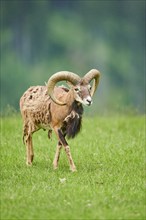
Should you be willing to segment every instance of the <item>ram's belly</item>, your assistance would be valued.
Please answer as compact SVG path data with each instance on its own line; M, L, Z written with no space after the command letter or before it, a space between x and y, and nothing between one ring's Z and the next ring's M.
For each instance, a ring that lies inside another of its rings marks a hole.
M47 131L51 130L51 128L49 124L46 124L42 122L43 123L38 124L40 125L38 126L44 130L49 130Z

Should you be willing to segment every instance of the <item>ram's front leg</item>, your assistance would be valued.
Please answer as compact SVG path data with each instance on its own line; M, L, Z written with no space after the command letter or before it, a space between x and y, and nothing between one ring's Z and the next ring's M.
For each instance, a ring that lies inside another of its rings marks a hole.
M54 169L57 169L58 167L58 163L60 156L61 149L62 147L62 143L59 141L57 145L56 150L55 156L53 161L53 165Z
M70 148L65 138L65 137L62 132L61 129L55 129L57 135L61 144L63 145L68 159L70 166L71 171L74 171L72 172L76 171L76 167L72 158L71 151L70 153Z

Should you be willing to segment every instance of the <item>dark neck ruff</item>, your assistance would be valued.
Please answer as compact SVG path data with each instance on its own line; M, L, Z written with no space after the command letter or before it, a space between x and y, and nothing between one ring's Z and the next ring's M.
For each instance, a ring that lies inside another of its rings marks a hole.
M76 101L74 101L71 108L71 112L75 112L74 117L70 117L68 121L69 122L64 122L64 124L62 128L63 133L69 138L73 138L79 133L81 129L82 119L83 112L83 108L82 104L81 104Z

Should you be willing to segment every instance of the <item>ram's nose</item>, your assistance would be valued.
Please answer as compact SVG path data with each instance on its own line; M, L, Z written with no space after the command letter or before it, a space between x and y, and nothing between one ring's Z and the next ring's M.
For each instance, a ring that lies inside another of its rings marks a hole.
M91 106L90 105L92 104L92 99L89 95L86 99L87 105Z

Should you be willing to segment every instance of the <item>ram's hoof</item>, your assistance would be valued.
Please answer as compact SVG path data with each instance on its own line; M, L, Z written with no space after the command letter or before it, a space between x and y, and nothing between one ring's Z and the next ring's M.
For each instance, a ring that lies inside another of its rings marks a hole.
M73 167L69 169L73 172L77 172L77 171L76 167Z
M32 162L26 162L26 164L29 168L30 167L32 166Z
M53 169L56 170L58 169L58 165L57 165L53 163Z

